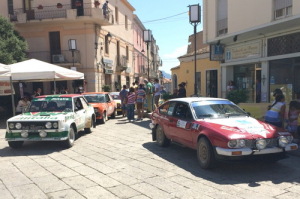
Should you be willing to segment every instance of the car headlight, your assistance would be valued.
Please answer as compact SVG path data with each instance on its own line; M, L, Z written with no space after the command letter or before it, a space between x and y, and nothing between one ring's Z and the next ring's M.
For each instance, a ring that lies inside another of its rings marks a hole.
M15 126L16 129L21 129L22 128L22 124L20 123L16 123Z
M47 122L45 125L46 128L48 129L52 128L52 123L51 122Z
M14 123L10 123L8 124L9 128L10 129L14 129L15 127Z
M280 147L284 148L290 143L289 139L285 136L280 136L278 140L278 143Z
M58 127L58 123L56 122L54 122L52 126L54 126L52 127L57 129Z
M245 140L241 139L238 139L234 140L230 140L228 143L228 147L231 148L242 148L246 146L246 144Z
M256 148L259 150L265 149L267 144L266 140L264 139L257 139L256 142Z

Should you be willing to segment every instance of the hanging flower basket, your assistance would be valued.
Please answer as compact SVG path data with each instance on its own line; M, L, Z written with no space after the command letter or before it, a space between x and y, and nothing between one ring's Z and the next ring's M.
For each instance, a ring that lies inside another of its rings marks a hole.
M100 2L99 1L95 1L94 3L95 7L99 8L98 7L100 6Z
M57 8L62 8L64 6L60 3L57 3Z
M76 1L75 4L76 7L78 7L82 5L83 4L79 1Z
M36 8L41 9L43 9L43 7L44 6L40 5Z

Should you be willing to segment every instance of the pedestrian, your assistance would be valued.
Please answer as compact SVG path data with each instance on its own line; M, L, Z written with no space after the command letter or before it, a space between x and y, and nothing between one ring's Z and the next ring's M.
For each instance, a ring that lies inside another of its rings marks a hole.
M68 89L66 88L62 88L61 92L59 93L64 94L68 94Z
M285 98L284 95L280 94L278 94L275 99L275 102L270 106L268 111L266 112L265 117L265 122L273 125L279 127L283 127L283 123L284 119L285 111L286 106L284 100L285 102Z
M144 108L144 102L146 95L146 93L143 88L143 84L140 84L137 91L136 92L136 101L137 113L138 117L137 120L143 120Z
M235 86L233 81L231 79L228 83L227 88L228 93L229 92L235 90Z
M104 18L107 18L108 10L108 1L106 1L103 5L102 7Z
M298 135L297 131L298 125L298 119L300 112L300 103L297 101L291 101L289 105L288 118L287 122L287 126L286 128L291 134L292 132L293 137L297 139L299 138Z
M30 104L30 102L27 96L25 96L19 100L16 108L16 114L20 114L24 112L24 111Z
M178 92L178 93L177 97L180 98L186 97L186 90L184 84L181 83L177 86L179 87Z
M128 92L127 90L127 86L125 85L123 85L123 89L121 90L119 94L121 101L122 115L123 117L126 116L126 111L127 107L126 109L127 99Z
M37 89L34 93L34 97L40 96L42 91L42 89L41 88L37 88Z
M161 85L159 84L159 80L156 78L154 81L154 89L155 87L154 98L155 108L158 108L159 104L159 101L161 93Z
M136 98L136 94L134 88L132 87L130 87L127 97L127 120L128 118L129 122L133 122L134 120L134 111Z
M283 93L281 89L277 88L273 91L273 96L276 100L276 96L279 95L283 95ZM272 105L269 105L268 107L268 111L270 109ZM273 105L275 103L275 99L272 103Z
M145 86L146 92L146 98L147 108L147 112L152 112L152 107L153 103L152 102L153 98L153 94L152 83L150 82L146 79L144 79Z

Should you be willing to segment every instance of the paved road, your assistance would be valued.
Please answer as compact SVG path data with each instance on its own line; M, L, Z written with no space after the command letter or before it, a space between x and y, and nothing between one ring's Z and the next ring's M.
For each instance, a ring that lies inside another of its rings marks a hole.
M214 170L203 170L199 168L196 158L196 152L192 150L173 144L168 148L161 148L151 141L151 135L148 126L149 122L148 118L141 122L129 123L122 118L117 118L99 126L90 134L81 133L79 138L71 149L62 149L57 142L26 143L22 149L14 150L10 149L4 139L5 129L0 125L0 199L19 198L109 198L129 198L133 199L156 198L162 199L173 198L228 198L232 199L239 198L261 198L265 199L272 198L280 199L291 198L300 198L300 161L298 156L292 155L287 159L282 160L275 164L253 163L224 163Z

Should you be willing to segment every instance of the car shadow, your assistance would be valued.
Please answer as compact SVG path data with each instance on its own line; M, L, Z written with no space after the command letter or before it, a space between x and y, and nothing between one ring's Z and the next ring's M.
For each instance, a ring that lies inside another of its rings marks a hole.
M8 146L1 149L0 150L0 157L22 156L26 156L28 155L32 156L36 155L40 156L41 155L48 155L52 153L66 150L69 149L65 147L61 141L26 141L21 148L18 148L14 149ZM76 141L82 137L87 135L84 131L80 131L76 137ZM76 146L76 142L75 140L75 144Z
M197 154L196 150L192 150L173 143L168 147L160 147L154 142L143 143L143 147L160 157L197 177L205 179L213 182L219 184L233 185L236 184L248 184L249 187L260 186L262 181L270 181L274 184L278 184L286 182L294 183L293 182L300 183L299 170L294 169L294 170L286 166L279 161L275 163L266 162L257 160L257 161L220 162L219 162L215 168L208 170L202 169L199 165L197 159Z

